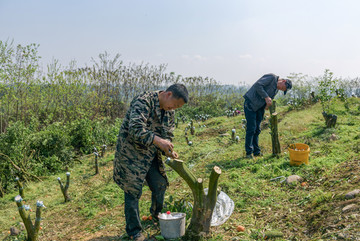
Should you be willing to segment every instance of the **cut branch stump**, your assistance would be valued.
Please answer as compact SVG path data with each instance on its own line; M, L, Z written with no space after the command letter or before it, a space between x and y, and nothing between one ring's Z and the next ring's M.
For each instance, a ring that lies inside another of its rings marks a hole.
M37 201L36 206L37 206L36 211L35 223L33 224L31 220L30 215L28 212L30 210L30 206L28 205L23 205L22 201L23 201L22 197L18 194L15 198L15 201L18 207L19 213L22 219L27 232L27 240L30 241L34 241L38 240L38 236L40 228L41 216L41 211L43 207L45 207L42 201Z
M15 180L17 181L17 182L19 190L19 194L24 200L25 196L24 193L23 186L18 177L17 176Z
M192 213L192 217L189 225L186 231L185 236L185 240L199 240L203 237L209 235L210 231L210 227L212 215L217 199L217 193L218 179L221 174L221 169L215 165L210 174L208 192L206 196L203 185L203 180L200 178L196 178L193 173L189 170L182 160L172 159L168 158L166 161L166 164L176 171L186 182L189 186L192 191L194 202Z
M61 190L63 194L65 201L65 202L69 202L71 200L69 194L68 195L68 190L70 183L70 172L68 172L66 173L67 179L65 187L61 181L61 179L59 176L57 179L60 185Z

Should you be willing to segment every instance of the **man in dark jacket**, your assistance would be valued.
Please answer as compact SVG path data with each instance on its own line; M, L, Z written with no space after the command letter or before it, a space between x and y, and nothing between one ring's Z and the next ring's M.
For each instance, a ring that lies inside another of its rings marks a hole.
M186 87L181 84L173 84L165 91L146 92L134 98L131 103L122 124L118 137L114 162L114 173L113 180L123 189L125 196L125 208L126 230L127 234L134 240L140 241L147 240L142 233L139 212L139 202L142 192L143 183L146 180L149 187L152 192L152 201L150 212L155 219L163 207L165 191L168 183L161 155L162 154L172 158L177 158L178 154L173 150L174 146L171 142L175 125L174 116L174 110L181 107L188 102L188 93Z
M292 82L287 79L283 79L273 74L266 74L259 79L247 92L244 96L245 100L244 105L244 110L247 123L246 131L245 146L246 154L246 158L253 158L253 155L258 156L262 155L260 148L258 144L258 137L261 131L260 126L262 120L264 115L265 109L272 105L272 100L280 89L285 93L292 88Z

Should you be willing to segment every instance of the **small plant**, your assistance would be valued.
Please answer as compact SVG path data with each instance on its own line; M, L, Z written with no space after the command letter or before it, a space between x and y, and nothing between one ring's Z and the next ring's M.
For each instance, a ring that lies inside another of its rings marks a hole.
M61 179L59 176L57 179L60 185L61 190L63 194L65 201L66 202L70 201L70 198L68 194L68 190L70 182L70 172L68 172L66 173L67 179L65 187L61 181Z
M27 240L31 241L35 241L38 239L38 235L40 228L41 216L41 212L42 208L46 208L43 203L42 201L37 201L36 206L37 206L36 211L35 225L31 220L30 215L29 213L28 215L28 211L32 211L29 205L23 205L22 201L23 201L22 197L18 194L15 198L15 201L18 207L19 213L22 219L27 232Z
M329 113L331 111L332 101L337 95L342 101L345 101L345 96L344 89L336 87L338 86L339 80L333 77L333 73L332 71L331 73L329 69L326 69L323 76L319 78L319 92L318 96L321 101L323 112Z
M164 207L162 211L163 212L169 211L174 212L186 213L186 219L188 220L191 218L192 214L192 205L189 200L190 200L190 197L186 197L175 199L170 195L168 201L165 201Z

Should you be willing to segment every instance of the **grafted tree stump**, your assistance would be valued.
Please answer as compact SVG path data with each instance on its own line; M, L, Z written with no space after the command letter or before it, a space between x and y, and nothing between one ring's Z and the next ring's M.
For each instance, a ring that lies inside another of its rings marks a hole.
M23 186L18 177L15 178L15 179L17 182L19 190L19 194L24 200L25 196L24 193Z
M16 205L17 203L19 213L22 219L27 232L27 241L34 241L38 240L38 236L40 228L41 216L41 209L45 207L42 201L37 201L36 206L37 206L36 211L35 224L31 220L30 214L26 211L30 210L30 206L28 205L24 205L22 204L22 200L23 200L19 194L15 198Z
M60 177L57 178L58 181L62 192L65 200L65 202L69 202L71 200L69 194L68 195L68 190L70 183L70 172L67 172L66 175L67 176L66 185L64 186L62 182Z
M107 145L104 144L103 146L102 144L100 157L103 158L105 155L105 153L107 149Z
M232 136L231 134L232 141L235 141L236 135L235 137L236 133L236 129L232 129Z
M271 133L270 131L272 143L272 153L274 156L278 156L281 152L281 149L278 134L278 120L276 110L276 102L277 101L273 100L272 104L269 109L270 111L270 127Z
M184 238L186 240L191 240L195 241L199 240L203 237L206 237L210 232L210 228L212 215L217 199L217 193L218 179L221 174L221 169L215 165L212 171L209 180L208 194L206 195L204 191L203 182L202 178L196 178L192 172L185 166L183 160L170 159L169 157L166 161L166 164L173 168L186 182L189 186L193 193L194 203L192 213L192 217L189 225L187 228Z
M94 152L93 154L95 155L95 175L99 174L99 168L98 159L99 155L98 152Z
M191 118L190 125L190 131L191 135L194 135L195 131L195 128L193 124L193 120Z
M335 127L337 120L337 115L333 114L328 114L324 111L325 112L322 112L323 117L324 117L327 128Z

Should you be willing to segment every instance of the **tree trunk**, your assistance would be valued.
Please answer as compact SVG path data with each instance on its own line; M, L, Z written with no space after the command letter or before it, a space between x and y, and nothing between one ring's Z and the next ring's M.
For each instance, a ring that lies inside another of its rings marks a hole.
M210 232L210 227L212 215L217 199L217 191L218 179L221 174L221 169L215 165L210 175L208 192L206 196L203 186L203 180L200 178L196 178L193 174L184 164L183 160L173 160L169 158L166 160L166 164L173 168L187 183L192 191L194 200L194 203L192 213L192 217L189 225L187 228L184 239L194 241L199 240L203 237L207 236Z
M272 153L274 156L278 156L281 152L281 149L278 134L278 120L276 110L276 102L274 99L273 102L269 109L270 111L270 123L272 146Z

